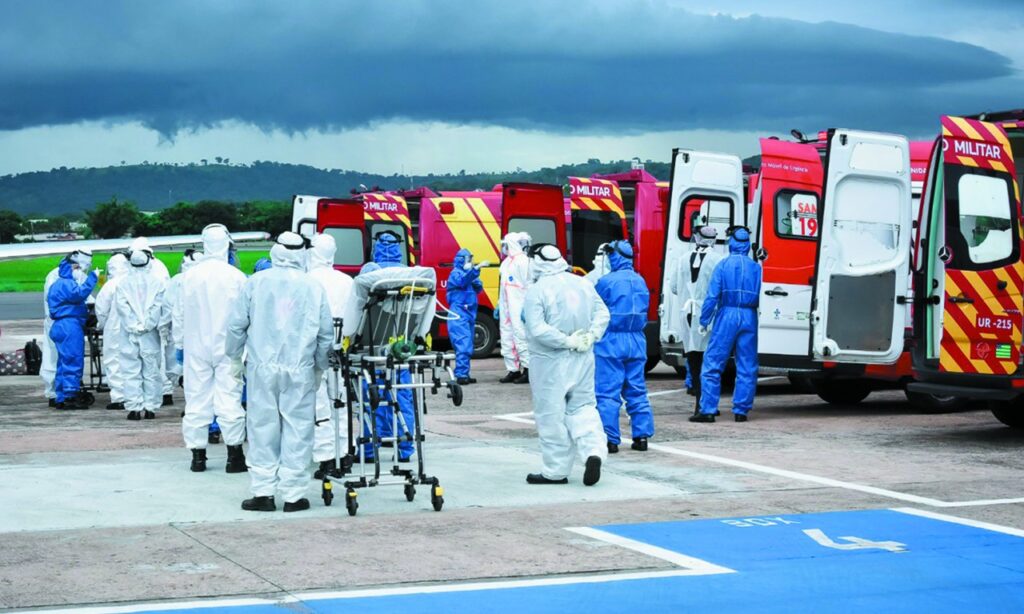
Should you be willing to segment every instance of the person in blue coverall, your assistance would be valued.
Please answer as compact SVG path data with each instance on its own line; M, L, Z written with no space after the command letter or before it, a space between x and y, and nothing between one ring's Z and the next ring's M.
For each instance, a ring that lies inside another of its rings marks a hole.
M732 230L729 240L729 256L717 264L712 275L709 289L702 306L700 321L701 330L711 328L708 346L705 352L701 378L700 413L691 417L690 422L715 422L721 390L721 376L731 354L735 353L736 379L733 396L733 413L736 422L745 422L752 407L757 385L758 365L757 346L759 297L761 288L761 266L749 257L750 233L746 227L737 227Z
M595 388L598 410L607 436L609 453L617 453L621 440L619 423L620 409L623 400L631 422L632 450L647 451L647 440L654 435L654 422L645 384L645 366L647 358L646 338L644 333L649 305L649 293L644 279L633 270L633 247L626 241L619 240L608 244L605 249L610 272L601 277L596 285L596 291L610 312L610 322L602 339L594 345L595 361Z
M81 393L81 382L84 369L84 329L88 311L85 303L98 282L98 272L92 271L81 284L74 278L74 267L80 265L74 261L77 253L64 258L59 264L59 277L50 288L46 298L50 316L53 321L50 331L50 337L57 349L58 358L55 380L56 409L86 409L90 405Z
M473 341L478 305L478 294L483 288L480 278L480 267L487 264L474 265L472 252L462 247L457 253L454 259L452 271L447 281L446 292L450 312L455 316L448 320L449 337L456 355L456 361L454 373L460 386L476 383L476 379L470 377L470 366L473 349Z
M383 231L376 236L372 252L372 261L363 265L359 273L366 273L381 269L406 266L402 264L401 239L397 234L391 231ZM392 437L391 397L392 393L387 393L382 396L382 401L388 401L389 405L381 404L376 413L377 431L380 437ZM397 392L397 402L406 424L410 431L414 428L413 394L411 389L402 389ZM408 462L414 453L416 445L410 441L403 441L398 444L400 462ZM407 384L412 382L408 370L401 370L398 383ZM371 444L366 444L365 459L373 459L373 450Z

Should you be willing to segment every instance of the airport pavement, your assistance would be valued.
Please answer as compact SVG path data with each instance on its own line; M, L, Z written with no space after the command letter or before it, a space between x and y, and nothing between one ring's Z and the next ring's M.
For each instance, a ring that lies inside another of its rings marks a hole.
M93 608L83 611L204 610L296 611L478 611L591 611L616 607L653 611L706 610L946 610L997 605L1010 610L1024 608L1024 495L1020 488L1024 434L1002 426L986 410L927 416L912 409L899 391L875 393L859 406L835 407L794 392L783 379L763 381L750 423L734 423L727 410L715 425L687 423L691 403L675 373L661 366L647 379L658 431L647 453L624 450L610 458L598 486L582 487L578 467L567 486L528 486L523 478L539 464L528 386L497 384L503 365L495 359L473 363L479 384L467 388L464 406L454 408L439 396L428 399L426 463L445 488L445 508L434 513L425 487L408 503L399 487L360 490L358 516L348 517L339 496L332 507L322 505L319 483L310 482L311 511L294 514L241 512L238 504L247 495L248 477L223 473L224 446L211 446L208 472L192 475L180 437L180 400L152 421L128 422L120 412L99 409L62 413L45 408L36 377L0 377L0 608ZM7 331L29 330L39 323L0 323Z
M43 318L43 294L39 292L7 292L0 294L0 322L15 320L34 320Z

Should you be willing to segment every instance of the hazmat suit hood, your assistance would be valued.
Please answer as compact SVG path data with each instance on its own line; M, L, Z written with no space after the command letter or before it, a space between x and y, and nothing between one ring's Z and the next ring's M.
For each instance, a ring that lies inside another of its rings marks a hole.
M694 233L693 237L694 243L696 243L698 247L708 247L714 245L715 241L717 238L717 229L710 226L702 226Z
M125 255L118 253L111 256L107 263L107 270L108 280L119 278L121 278L127 274L130 268L129 262Z
M179 273L185 273L195 265L203 256L202 252L191 251L186 253L183 258L179 268Z
M131 242L129 249L129 253L137 251L143 251L152 252L152 249L147 238L145 237L137 237Z
M308 256L310 271L317 269L328 268L333 268L336 251L336 242L332 236L325 234L317 234L312 238L311 245Z
M564 272L568 270L568 265L557 246L549 244L538 244L531 249L531 279L535 281L543 277Z
M748 253L750 249L750 232L745 228L737 228L732 234L729 239L729 250L731 254L735 254L744 255Z
M633 270L633 257L634 255L632 247L628 242L622 241L614 241L608 245L609 252L607 256L611 271L629 270Z
M467 248L460 248L456 254L453 263L453 269L457 270L463 268L467 262L472 262L472 253Z
M288 231L283 233L278 237L277 242L271 249L270 254L272 265L274 267L289 267L304 270L306 255L305 243L302 237L296 233Z
M63 279L73 279L73 264L69 258L65 258L60 261L58 269L59 271L59 277Z
M522 236L526 233L510 232L505 235L502 241L502 251L506 256L510 258L520 254L524 253L524 248L522 244Z
M225 227L219 224L212 224L204 228L202 232L203 250L205 258L211 258L226 262L228 261L228 254L231 243L230 235Z
M401 249L400 248L401 243L399 239L392 234L381 233L377 238L374 245L372 256L373 261L383 268L398 266L402 265Z

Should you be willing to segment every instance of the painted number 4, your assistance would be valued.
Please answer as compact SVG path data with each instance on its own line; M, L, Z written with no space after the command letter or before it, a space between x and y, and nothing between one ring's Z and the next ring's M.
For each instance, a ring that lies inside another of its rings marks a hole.
M817 529L807 529L802 531L809 537L822 546L839 550L849 551L853 550L876 549L885 550L891 552L905 552L907 549L905 544L893 541L875 541L849 536L839 538L843 543L836 542L824 534L823 530Z

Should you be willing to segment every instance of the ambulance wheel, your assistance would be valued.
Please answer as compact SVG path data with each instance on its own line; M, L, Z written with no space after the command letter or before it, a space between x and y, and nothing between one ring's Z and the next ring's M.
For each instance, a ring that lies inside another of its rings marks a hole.
M815 394L816 392L813 380L808 376L789 373L788 379L795 392L799 394Z
M968 406L969 400L964 398L952 396L942 396L917 392L905 391L906 396L911 405L925 414L935 414L952 412L964 409Z
M333 493L332 486L331 482L325 480L322 485L322 497L324 505L328 507L332 505L333 497Z
M411 484L406 484L404 488L404 493L407 501L412 502L415 497L416 491L415 487Z
M443 495L444 491L440 485L439 480L435 477L431 489L431 501L434 511L438 512L441 511L444 503Z
M497 324L489 313L479 312L477 318L474 329L472 359L479 359L488 358L493 355L499 342L499 332Z
M1024 406L1018 403L1010 402L1001 402L997 403L993 403L990 408L995 418L1005 425L1015 429L1024 429Z
M660 356L648 356L645 363L645 373L649 372L655 368L659 364L660 360Z
M380 397L379 390L375 384L367 387L368 395L368 399L370 403L372 409L376 411L380 403Z
M869 383L865 381L852 379L826 379L814 382L815 393L823 400L832 405L852 405L861 402L871 393L872 389Z
M355 489L349 488L346 492L346 506L349 516L356 516L359 505L357 499L357 495Z

